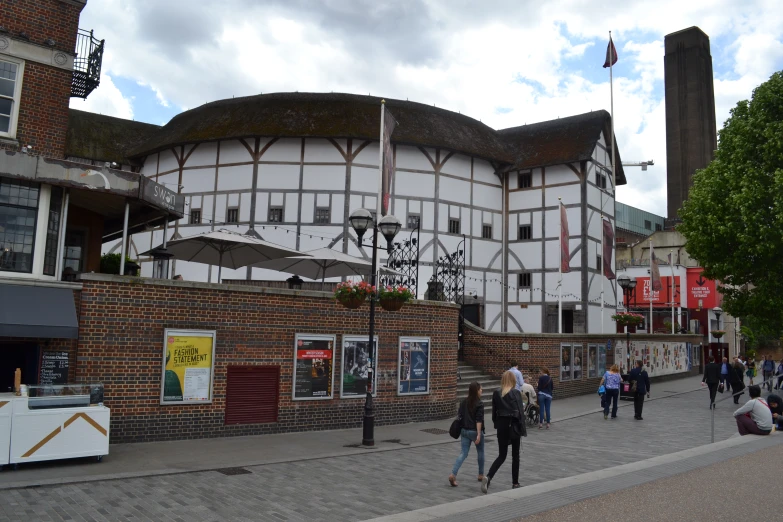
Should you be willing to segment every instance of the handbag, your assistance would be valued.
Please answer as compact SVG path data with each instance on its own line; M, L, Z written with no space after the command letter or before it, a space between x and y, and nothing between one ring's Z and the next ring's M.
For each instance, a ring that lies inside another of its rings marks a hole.
M603 395L606 393L606 389L604 385L600 385L598 389L598 393L599 395Z
M724 384L721 382L718 387L718 392L720 393L724 393L725 387L724 389Z
M453 421L449 429L449 435L455 439L459 439L461 435L462 425L462 409L465 403L464 401L460 406L457 417Z
M516 394L512 391L514 401L517 407L517 411L515 415L511 419L511 425L512 437L517 438L526 437L527 433L525 425L523 419L523 411L520 407Z

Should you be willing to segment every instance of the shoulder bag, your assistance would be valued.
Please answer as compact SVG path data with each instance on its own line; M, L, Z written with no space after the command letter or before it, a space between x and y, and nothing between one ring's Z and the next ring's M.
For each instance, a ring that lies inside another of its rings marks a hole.
M465 408L466 400L461 403L459 408L457 417L453 421L449 429L449 434L453 439L459 439L461 434L462 426L462 417L463 419L462 410L464 406Z
M526 437L527 435L526 427L524 421L523 409L519 403L518 394L522 396L515 390L508 392L511 393L516 407L515 415L512 417L511 424L512 436L516 438Z

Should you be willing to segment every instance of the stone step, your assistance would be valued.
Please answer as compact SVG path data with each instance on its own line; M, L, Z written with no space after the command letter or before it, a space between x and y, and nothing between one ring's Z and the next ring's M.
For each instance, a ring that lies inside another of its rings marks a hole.
M476 379L483 389L496 388L500 387L500 381L496 379L485 377L486 378ZM457 391L464 390L468 390L470 385L470 381L458 381L457 386Z

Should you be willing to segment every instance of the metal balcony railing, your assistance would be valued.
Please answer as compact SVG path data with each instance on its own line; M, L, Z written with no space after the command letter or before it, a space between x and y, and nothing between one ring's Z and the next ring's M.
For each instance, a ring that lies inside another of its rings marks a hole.
M71 97L85 98L100 84L100 75L102 63L102 57L104 49L104 40L98 41L93 35L93 31L87 31L79 28L76 45L71 93Z

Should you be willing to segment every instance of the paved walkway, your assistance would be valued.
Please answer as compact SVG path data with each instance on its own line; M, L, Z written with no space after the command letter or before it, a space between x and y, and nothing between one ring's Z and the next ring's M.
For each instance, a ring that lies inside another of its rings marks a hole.
M25 518L39 520L361 520L445 504L472 497L493 498L479 494L475 452L466 461L459 476L460 488L450 488L446 480L459 448L446 434L435 435L421 430L433 428L447 430L450 420L376 428L377 450L347 447L360 441L361 429L282 435L111 446L111 453L102 464L67 461L0 473L0 521ZM705 390L681 394L699 388L699 378L689 378L655 385L653 397L667 397L645 403L644 421L635 421L626 402L617 420L607 422L597 411L597 396L568 399L553 402L554 423L551 430L532 430L523 445L522 485L533 485L608 468L703 445L710 442L710 417ZM729 400L716 410L716 440L726 440L736 432ZM491 493L510 490L510 466L506 463L492 484ZM494 438L488 432L486 469L498 452Z

